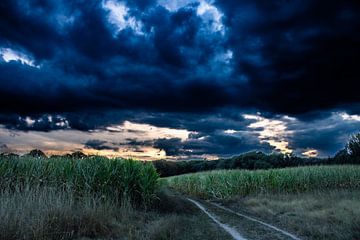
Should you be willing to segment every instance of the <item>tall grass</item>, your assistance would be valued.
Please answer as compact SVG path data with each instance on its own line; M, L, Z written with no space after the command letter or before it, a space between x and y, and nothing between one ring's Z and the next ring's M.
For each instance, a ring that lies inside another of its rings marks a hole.
M26 157L18 158L10 158L2 157L0 160L0 190L21 191L25 189L32 188L51 187L60 190L72 191L75 195L80 197L85 194L90 193L100 196L106 197L110 196L119 199L126 198L130 199L133 204L146 204L151 200L155 193L157 186L158 175L152 164L132 160L114 159L109 159L101 157L95 157L84 159L77 159L63 158L47 159Z
M256 193L297 193L315 190L339 189L343 188L350 189L360 189L360 166L346 165L348 166L317 166L290 168L271 170L258 170L254 171L244 170L223 170L183 175L172 177L166 179L168 185L176 190L186 194L206 199L211 198L223 199L239 195L244 196Z
M37 189L33 188L20 191L2 191L0 195L0 239L13 240L19 239L34 240L43 240L47 239L51 240L60 239L68 240L72 239L76 239L81 236L92 237L106 237L111 235L113 231L113 226L112 222L118 213L125 214L124 206L118 206L113 200L107 199L101 199L90 194L79 198L74 196L73 191L63 190L58 190L50 188L42 187Z
M188 201L161 194L156 190L158 176L152 164L120 159L110 160L105 158L73 159L64 158L50 159L23 158L0 158L0 240L49 240L110 239L149 240L172 239L215 239L214 235L218 234L216 230L208 229L208 224L202 215L192 214L195 210ZM147 207L134 207L137 203ZM151 200L155 193L156 197L153 202Z

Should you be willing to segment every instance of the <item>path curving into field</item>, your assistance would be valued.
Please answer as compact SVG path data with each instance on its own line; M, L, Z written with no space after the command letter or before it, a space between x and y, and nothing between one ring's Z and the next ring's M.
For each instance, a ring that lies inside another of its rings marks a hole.
M194 204L202 211L211 219L223 229L233 237L233 239L238 240L246 240L236 229L231 227L226 224L220 222L214 215L207 211L205 207L201 204L193 199L187 198L188 200Z
M213 202L209 201L198 201L188 198L186 199L194 204L211 219L229 234L231 235L233 239L238 240L253 239L251 240L273 239L285 240L289 239L294 240L300 240L300 238L291 233L265 222L253 217L240 213L228 208Z

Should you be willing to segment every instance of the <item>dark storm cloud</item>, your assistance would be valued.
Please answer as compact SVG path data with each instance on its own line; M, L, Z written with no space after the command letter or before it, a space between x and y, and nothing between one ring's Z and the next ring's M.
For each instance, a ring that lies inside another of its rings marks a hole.
M66 129L70 127L68 121L64 117L57 115L52 116L47 114L41 115L35 115L31 117L27 116L28 117L20 117L19 115L11 114L0 114L0 120L3 125L10 129L14 129L26 131L32 130L33 131L43 131L45 132L53 130Z
M201 20L196 14L196 8L184 8L172 13L160 6L154 6L142 13L138 11L129 11L142 22L144 32L138 35L128 26L120 32L115 32L108 20L108 12L102 7L101 3L81 4L77 1L63 4L67 12L73 13L70 19L64 21L63 26L57 28L55 23L51 17L43 18L41 14L54 4L50 2L44 6L31 2L26 4L19 1L6 1L1 4L1 11L12 10L10 14L6 14L1 24L0 40L3 46L33 56L40 69L13 62L1 62L1 108L3 112L35 113L61 111L76 111L80 109L141 108L148 108L162 110L171 110L196 111L224 105L229 100L225 89L218 83L211 79L199 77L192 79L191 72L195 64L205 63L207 59L217 54L217 45L222 45L221 41L201 30ZM61 14L52 9L47 14ZM19 29L17 21L25 20ZM206 101L209 92L212 97ZM40 31L28 31L34 28ZM23 41L30 41L27 46ZM39 39L44 35L44 40ZM37 43L34 47L33 42Z
M268 1L219 1L219 5L226 15L226 21L229 27L229 44L235 48L235 57L239 72L247 76L252 94L250 104L272 111L287 113L301 113L337 106L348 103L359 102L359 96L354 86L359 77L359 70L357 66L357 59L360 53L359 40L360 17L359 13L360 5L358 1Z
M316 149L320 152L321 156L325 156L325 157L334 155L339 150L344 148L350 136L360 130L360 121L352 120L346 120L344 121L341 115L337 115L333 114L333 115L326 118L315 120L308 122L300 122L293 125L289 124L289 130L294 132L291 138L290 143L290 148L295 149L304 149L309 148Z
M132 146L147 146L156 148L165 151L167 156L176 156L174 157L185 156L191 157L209 154L224 156L231 156L240 153L255 150L260 150L266 152L270 152L274 149L266 143L259 143L256 135L249 132L243 132L236 135L232 136L221 131L217 131L209 135L205 135L205 133L199 133L190 135L189 139L183 140L183 141L179 138L161 138L153 140L141 141L133 139L128 139L128 142L123 145Z
M217 111L214 113L207 113L209 112L201 113L157 113L157 112L138 115L137 118L131 119L134 121L143 122L160 127L167 127L179 129L186 129L190 131L194 131L204 133L211 133L218 130L226 130L228 129L243 130L249 122L249 121L242 117L242 113L237 109L222 109Z
M189 4L172 12L153 1L127 1L128 17L139 22L138 32L130 25L124 25L120 31L109 19L110 10L103 7L104 2L99 1L87 3L80 1L1 1L0 44L2 48L10 48L32 57L40 69L19 63L0 61L1 80L1 112L21 113L64 112L92 109L149 109L163 111L205 111L229 105L262 109L271 112L300 113L359 102L358 94L353 86L359 75L356 60L359 55L359 4L355 1L273 1L266 3L259 1L222 1L214 4L223 14L221 25L223 31L215 31L196 13L200 3ZM231 51L232 59L224 59Z
M61 32L54 27L55 23L55 19L54 18L58 10L54 1L17 1L5 0L0 3L0 14L1 18L0 25L0 41L1 45L18 49L24 49L27 53L34 54L38 59L50 58L54 53L54 52L62 43L63 38Z
M237 109L228 108L230 109L220 109L213 113L209 112L191 113L174 113L124 110L125 111L84 111L48 114L31 114L20 116L17 114L0 114L0 122L9 128L24 130L45 131L70 128L82 131L87 131L97 129L104 129L111 125L121 125L125 120L138 123L145 123L159 127L179 129L186 129L189 131L194 131L208 134L218 130L225 130L229 129L240 130L244 130L250 122L242 117L242 112ZM26 121L26 118L29 118L35 122L29 125ZM119 131L109 129L107 131ZM48 120L51 116L51 121Z
M154 143L153 145L154 147L165 151L167 156L176 156L183 155L187 152L184 151L182 144L183 145L180 138L174 138L168 139L162 138L164 139L157 139Z
M273 150L267 143L260 143L257 138L256 134L252 134L248 132L241 133L234 136L221 132L217 132L199 139L191 139L185 142L183 149L190 154L198 155L211 153L216 155L223 156L229 156L237 154L254 150L269 152Z
M107 143L107 141L100 140L96 139L91 139L93 140L88 140L84 145L85 148L99 150L112 150L117 151L118 149L118 147L112 146Z
M347 0L343 1L279 0L263 2L259 0L217 1L207 7L213 10L201 15L203 2L179 0L174 10L151 0L121 1L109 1L114 6L123 7L127 12L122 20L114 21L111 8L105 6L108 1L5 0L0 3L0 62L0 124L8 128L29 131L48 131L62 129L73 129L85 131L121 124L126 120L138 123L147 123L155 126L189 130L197 133L184 142L174 139L161 139L151 142L129 142L129 145L151 146L163 149L170 155L198 153L230 154L255 149L270 150L269 146L258 141L257 136L246 133L251 122L243 118L242 113L261 111L263 117L277 118L278 114L293 115L305 122L315 121L319 124L327 124L334 111L345 111L351 114L360 114L360 99L356 85L359 77L358 58L360 54L360 2ZM346 124L334 125L333 131L317 130L315 138L310 138L311 131L301 131L301 127L310 126L299 122L293 127L296 133L290 144L295 148L312 147L322 149L327 153L339 148L342 137L357 129ZM4 48L33 60L30 65L20 61L8 61L4 56ZM89 148L113 147L107 143L90 142ZM320 139L334 139L329 136L341 136L327 145ZM240 132L238 136L223 134L228 129Z

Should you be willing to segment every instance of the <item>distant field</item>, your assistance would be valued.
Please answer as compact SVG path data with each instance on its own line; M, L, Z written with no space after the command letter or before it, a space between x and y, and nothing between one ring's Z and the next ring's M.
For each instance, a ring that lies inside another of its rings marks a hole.
M350 165L339 165L337 166L315 166L279 169L273 170L258 170L254 171L244 170L226 170L212 171L200 173L189 174L166 178L166 181L169 186L179 192L189 195L206 199L224 199L236 196L244 196L261 193L300 193L302 192L335 189L360 189L360 166Z

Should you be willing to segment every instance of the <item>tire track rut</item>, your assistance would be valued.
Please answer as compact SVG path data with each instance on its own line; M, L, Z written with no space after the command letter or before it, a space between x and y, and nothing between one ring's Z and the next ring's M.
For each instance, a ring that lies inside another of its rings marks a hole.
M186 198L194 204L225 231L230 235L236 240L265 240L269 239L274 240L285 240L289 239L294 240L300 240L300 238L284 230L270 224L262 221L259 219L234 211L219 204L208 201L203 201Z

